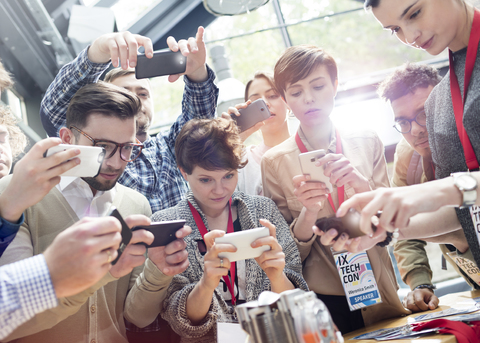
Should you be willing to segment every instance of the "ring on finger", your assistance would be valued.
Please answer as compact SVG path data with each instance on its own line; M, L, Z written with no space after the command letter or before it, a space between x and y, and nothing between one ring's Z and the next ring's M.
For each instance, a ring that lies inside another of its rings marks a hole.
M110 249L108 250L106 250L108 256L107 259L107 263L111 263L112 261L112 255Z
M224 261L222 257L220 260L220 268L224 268Z

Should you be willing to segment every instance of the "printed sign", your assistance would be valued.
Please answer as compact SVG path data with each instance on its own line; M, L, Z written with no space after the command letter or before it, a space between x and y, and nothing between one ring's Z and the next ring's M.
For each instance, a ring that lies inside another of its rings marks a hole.
M471 206L470 208L470 212L475 231L477 235L477 239L480 245L480 207L478 206Z
M342 252L334 255L338 272L343 285L346 297L351 311L382 302L376 281L366 252L357 253Z
M462 270L478 285L480 285L480 270L476 264L476 263L466 258L458 256L456 252L450 252L446 254L456 263L458 267Z

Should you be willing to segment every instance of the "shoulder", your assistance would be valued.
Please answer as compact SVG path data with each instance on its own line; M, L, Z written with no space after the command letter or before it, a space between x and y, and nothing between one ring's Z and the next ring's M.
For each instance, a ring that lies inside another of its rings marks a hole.
M293 153L298 152L298 148L295 142L295 135L294 135L289 138L283 142L276 146L270 149L263 155L262 160L274 160L285 155L288 155Z
M151 213L150 204L147 198L142 194L135 190L117 183L116 188L118 193L115 197L119 196L121 201L121 207L128 208L133 211L147 211L141 214L149 215L150 217Z
M339 130L340 135L342 140L360 140L358 141L367 140L381 141L378 135L375 131L371 130Z
M396 147L395 152L399 157L400 158L408 156L411 156L414 152L415 151L407 141L403 138L399 141L399 142Z
M178 203L178 204L173 207L172 207L155 212L151 217L152 221L160 221L180 219L185 219L185 214L190 214L190 211L188 206L188 202L185 198Z

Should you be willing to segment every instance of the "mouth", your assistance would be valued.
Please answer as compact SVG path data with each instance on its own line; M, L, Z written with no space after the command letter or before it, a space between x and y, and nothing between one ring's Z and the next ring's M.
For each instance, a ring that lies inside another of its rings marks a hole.
M319 109L313 108L315 109L309 109L306 113L305 111L305 115L309 115L316 114L320 112L320 109Z
M429 146L429 142L428 137L424 138L421 138L416 141L415 144L416 147L427 147Z
M426 50L431 47L433 41L433 37L431 37L431 38L421 45L420 46L419 45L420 49Z
M215 202L220 202L224 201L226 197L224 196L225 197L215 198L210 199Z
M101 173L98 175L107 180L114 180L118 177L118 173Z

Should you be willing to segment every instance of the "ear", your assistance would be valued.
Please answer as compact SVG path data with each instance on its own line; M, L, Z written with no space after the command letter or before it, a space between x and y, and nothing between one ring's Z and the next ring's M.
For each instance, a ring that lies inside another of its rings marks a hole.
M181 173L185 180L186 181L188 182L188 175L182 168L178 166L179 169Z
M334 93L335 93L334 97L336 97L337 93L338 83L338 78L337 78L334 83Z
M67 144L75 144L75 138L72 131L69 129L65 127L62 127L59 132L59 136L62 140L62 143Z

